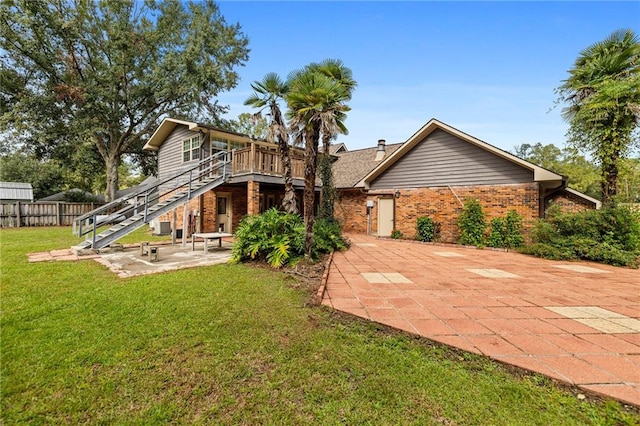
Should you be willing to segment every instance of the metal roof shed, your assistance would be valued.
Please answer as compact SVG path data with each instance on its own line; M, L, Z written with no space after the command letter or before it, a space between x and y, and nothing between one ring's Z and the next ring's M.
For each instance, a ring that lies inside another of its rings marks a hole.
M25 202L33 202L33 189L31 183L15 182L0 182L0 201L5 202L14 202L18 201Z

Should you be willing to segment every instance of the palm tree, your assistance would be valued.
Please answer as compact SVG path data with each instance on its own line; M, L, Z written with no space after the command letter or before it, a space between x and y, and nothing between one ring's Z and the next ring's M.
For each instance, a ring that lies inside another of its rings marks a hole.
M305 240L305 256L309 258L314 244L313 235L315 192L315 185L318 160L318 147L321 136L326 135L332 138L338 133L347 131L343 121L349 108L345 103L350 97L349 93L341 83L317 71L308 67L290 74L289 81L290 88L287 98L289 108L290 124L293 132L304 139L305 150L304 220L306 229Z
M279 106L279 102L285 99L289 89L287 83L280 78L276 73L267 73L261 81L257 81L251 84L254 92L243 104L262 109L258 112L258 115L263 108L269 108L270 121L267 136L267 140L278 145L283 165L283 175L285 195L281 205L286 213L298 213L297 203L295 197L295 190L293 186L291 157L288 140L289 134L281 110Z
M322 133L323 151L319 161L320 176L322 181L320 216L330 220L334 220L334 205L336 193L332 170L332 162L330 154L330 149L331 141L338 135L327 132ZM339 59L326 59L319 63L312 63L306 67L306 69L320 73L332 79L341 85L346 92L347 97L345 101L350 100L357 83L353 78L351 70ZM346 117L343 112L338 121L343 121ZM345 128L341 133L346 134L348 133Z
M613 33L607 38L584 49L576 60L573 68L569 70L570 76L558 89L561 100L570 104L563 111L563 118L571 124L569 135L572 141L578 146L590 150L601 165L601 181L603 202L608 203L617 193L617 180L619 164L624 158L632 142L632 135L640 119L640 42L632 30L620 30Z

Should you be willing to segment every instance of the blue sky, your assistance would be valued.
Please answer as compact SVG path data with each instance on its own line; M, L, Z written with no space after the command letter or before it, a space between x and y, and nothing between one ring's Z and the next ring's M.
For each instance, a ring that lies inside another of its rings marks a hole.
M338 142L345 142L350 150L375 146L377 139L386 139L387 143L404 142L432 117L503 149L512 150L515 145L540 142L564 146L567 126L560 117L561 106L554 108L554 89L568 76L567 72L582 49L604 38L616 29L630 28L640 35L640 2L328 2L268 2L224 1L218 4L228 23L239 23L250 42L250 58L245 67L238 68L242 79L235 89L219 96L220 103L230 106L229 119L252 110L242 104L251 93L250 83L261 78L268 72L276 72L284 78L291 71L326 58L339 58L351 69L358 86L354 94L346 123L350 135L339 137Z

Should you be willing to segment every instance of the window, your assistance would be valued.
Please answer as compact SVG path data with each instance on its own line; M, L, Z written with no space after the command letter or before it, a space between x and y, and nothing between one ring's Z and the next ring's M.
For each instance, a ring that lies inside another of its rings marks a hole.
M200 159L200 136L196 136L191 138L190 138L183 141L183 162L187 162Z
M223 151L225 152L229 151L230 152L236 149L245 147L245 143L241 142L231 141L216 137L211 138L211 150L212 156L219 152Z
M211 141L211 155L214 155L222 151L226 152L228 148L228 141L224 139L216 138L212 138Z

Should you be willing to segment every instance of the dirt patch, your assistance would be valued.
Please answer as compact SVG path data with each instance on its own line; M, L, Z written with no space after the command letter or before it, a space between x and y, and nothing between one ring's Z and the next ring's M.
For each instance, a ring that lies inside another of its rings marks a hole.
M324 255L317 262L310 262L304 259L299 262L294 266L288 267L282 271L296 278L295 282L291 285L301 290L307 295L307 305L320 305L322 296L323 295L319 294L324 284L325 272L328 267L328 263L330 259L330 255Z

